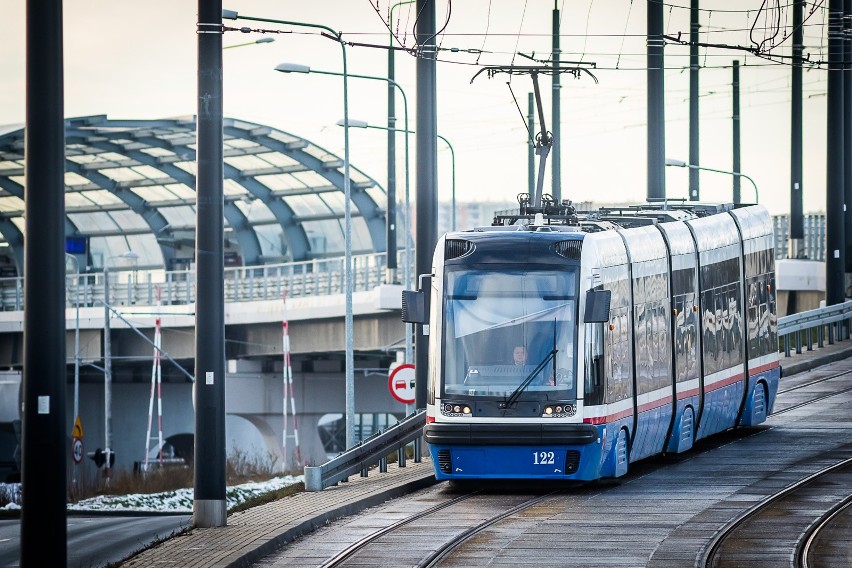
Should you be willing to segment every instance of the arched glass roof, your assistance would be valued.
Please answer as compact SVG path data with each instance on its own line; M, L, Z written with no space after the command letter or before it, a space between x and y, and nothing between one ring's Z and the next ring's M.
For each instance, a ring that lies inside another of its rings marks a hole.
M174 269L194 261L196 127L194 117L162 120L109 120L105 115L66 119L65 203L67 249L93 268L102 268L105 259L131 251L138 254L137 267ZM227 265L254 265L344 255L344 188L343 159L302 138L261 124L225 118L224 123L224 146L225 252ZM24 128L0 126L0 256L6 259L5 267L0 261L0 276L22 272L24 228ZM386 191L373 180L350 165L353 254L385 251Z

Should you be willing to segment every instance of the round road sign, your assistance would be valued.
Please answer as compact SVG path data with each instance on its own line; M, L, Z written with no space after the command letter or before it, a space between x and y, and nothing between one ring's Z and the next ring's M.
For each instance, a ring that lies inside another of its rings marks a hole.
M72 443L71 447L72 451L72 456L74 463L78 464L82 462L84 452L83 451L83 443L81 439L74 437Z
M397 400L405 404L413 404L415 401L415 367L411 364L403 364L396 367L389 375L389 389L392 396Z

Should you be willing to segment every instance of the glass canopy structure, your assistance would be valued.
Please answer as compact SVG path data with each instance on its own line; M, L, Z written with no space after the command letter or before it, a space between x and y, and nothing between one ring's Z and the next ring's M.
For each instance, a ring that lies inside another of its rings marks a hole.
M65 201L66 209L66 251L77 256L81 266L100 271L107 259L132 251L138 255L136 267L178 269L194 262L196 126L194 117L159 120L109 120L105 115L66 119ZM344 160L300 137L267 126L226 118L224 124L225 266L267 264L344 255ZM24 130L22 126L0 127L0 276L14 276L23 273L24 207ZM386 191L358 169L350 167L352 210L352 253L385 252Z

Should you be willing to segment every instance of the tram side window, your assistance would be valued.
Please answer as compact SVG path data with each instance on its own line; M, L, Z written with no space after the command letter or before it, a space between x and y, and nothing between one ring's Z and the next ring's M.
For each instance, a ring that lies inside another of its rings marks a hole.
M585 330L586 339L585 368L585 397L584 401L586 405L598 405L602 403L605 390L604 379L604 323L588 323Z

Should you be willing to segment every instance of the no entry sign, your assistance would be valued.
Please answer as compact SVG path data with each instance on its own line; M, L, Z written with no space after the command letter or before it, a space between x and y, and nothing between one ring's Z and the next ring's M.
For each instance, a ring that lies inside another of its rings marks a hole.
M415 367L411 364L403 364L396 367L389 375L389 389L392 396L397 400L405 404L413 404L415 401Z

